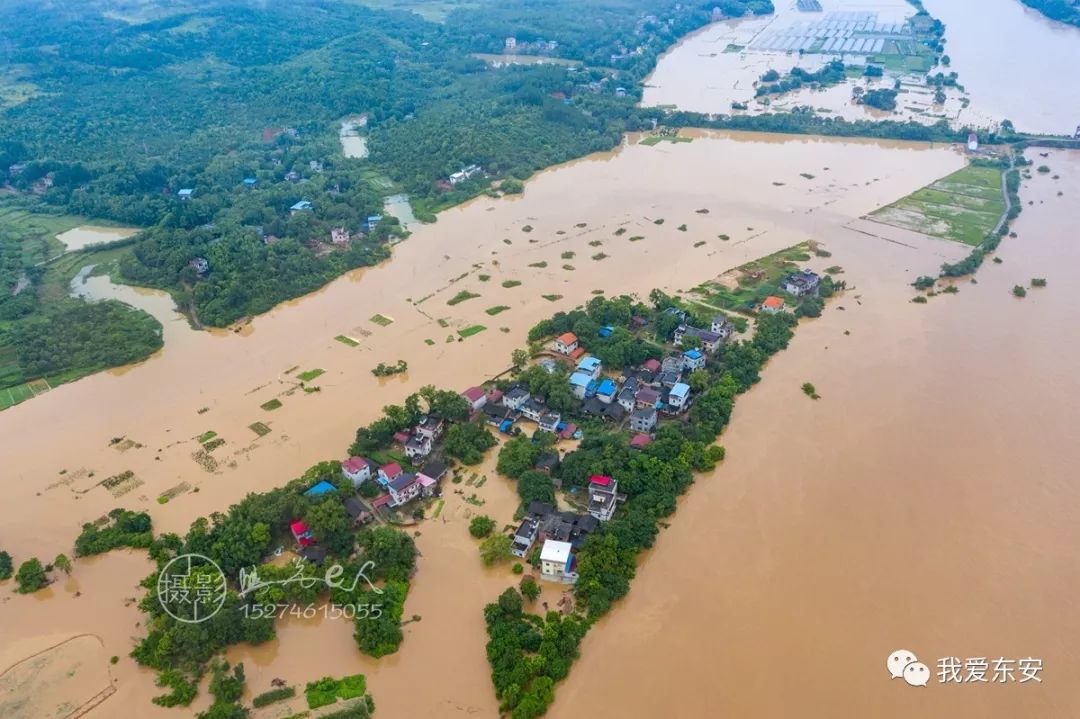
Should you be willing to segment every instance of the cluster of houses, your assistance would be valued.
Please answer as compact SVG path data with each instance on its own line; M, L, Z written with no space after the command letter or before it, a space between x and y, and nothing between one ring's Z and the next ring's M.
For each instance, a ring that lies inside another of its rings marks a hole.
M507 54L518 53L528 53L532 52L545 53L550 53L556 51L558 47L557 41L539 39L535 41L518 41L516 37L505 37L504 44L504 49Z
M617 504L625 500L625 495L619 494L616 480L610 476L593 475L588 486L588 512L584 514L558 510L550 504L535 501L530 503L524 516L514 535L511 551L514 556L525 558L535 545L540 544L540 565L542 578L549 581L564 583L573 583L577 581L576 552L590 534L596 531L600 524L612 519Z
M358 487L366 481L375 481L384 491L371 502L372 509L378 509L384 507L396 508L406 504L417 497L427 497L436 495L439 490L439 483L446 473L447 469L446 465L440 461L434 460L425 463L419 472L406 472L398 462L392 462L381 465L367 458L354 456L341 463L342 474L353 482L354 487Z
M817 296L820 286L820 276L808 269L793 273L784 278L780 286L785 293L797 299L808 296ZM764 313L775 314L783 311L787 308L784 298L774 295L770 295L763 300L759 309Z

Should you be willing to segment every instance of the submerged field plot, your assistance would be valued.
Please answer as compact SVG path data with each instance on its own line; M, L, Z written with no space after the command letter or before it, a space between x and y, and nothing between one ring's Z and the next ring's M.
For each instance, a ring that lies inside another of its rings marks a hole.
M1004 201L1001 188L1001 170L991 167L970 166L943 178L890 205L884 207L870 214L869 219L884 224L911 230L932 236L973 245L978 245L997 224L1004 210Z

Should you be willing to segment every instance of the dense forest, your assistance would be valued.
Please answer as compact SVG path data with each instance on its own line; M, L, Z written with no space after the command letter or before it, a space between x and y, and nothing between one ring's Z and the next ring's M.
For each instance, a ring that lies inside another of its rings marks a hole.
M420 218L486 190L493 178L524 178L538 169L617 144L622 132L651 125L657 112L635 109L642 80L675 39L711 21L714 8L730 15L772 12L769 0L676 3L672 0L572 0L462 3L437 23L413 13L329 0L214 0L204 3L110 0L15 1L0 7L0 58L9 70L0 76L0 181L27 207L101 218L148 228L118 267L123 280L167 289L195 321L220 327L316 288L347 269L376 262L387 255L386 242L404 233L394 217L367 222L382 213L384 195L407 190ZM365 116L369 158L344 158L337 136L342 118ZM556 56L568 64L493 66L473 54L502 52L510 37L520 53ZM0 286L14 289L26 271L8 250L0 251ZM485 171L452 188L444 181L449 175L473 163ZM22 87L22 96L4 106L5 85ZM332 229L347 230L349 241L331 243ZM32 294L15 303L29 306Z

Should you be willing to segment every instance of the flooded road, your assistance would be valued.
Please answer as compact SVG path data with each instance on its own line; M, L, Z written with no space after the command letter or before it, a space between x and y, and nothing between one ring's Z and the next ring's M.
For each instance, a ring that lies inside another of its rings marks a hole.
M10 501L24 509L5 519L4 547L18 559L68 552L80 526L117 506L150 511L157 531L184 532L195 517L227 507L248 492L280 485L319 460L342 457L357 427L374 419L382 407L429 383L459 390L503 371L531 325L556 310L573 308L599 289L610 293L684 290L741 263L812 238L832 247L845 224L962 166L964 159L955 148L917 144L698 132L692 143L640 145L634 137L624 147L541 173L527 184L524 195L497 200L486 197L442 214L436 225L420 225L385 264L352 273L310 296L283 305L236 331L196 332L187 328L162 295L132 293L121 298L156 314L166 327L165 349L150 360L121 372L94 375L0 414L0 436L19 451L8 454L4 486ZM409 626L401 654L376 662L360 658L344 637L321 626L310 631L324 639L308 645L292 625L283 630L279 645L241 653L260 692L274 676L308 680L293 659L302 655L334 675L366 670L377 700L388 716L451 716L463 711L491 716L495 704L483 651L482 606L508 584L508 577L484 572L451 498L447 525L420 525L421 568L404 611L423 620ZM120 584L113 595L98 596L72 624L125 626L123 599L129 590ZM4 606L5 619L30 641L43 630L21 603ZM212 429L226 440L210 465L195 461L196 436ZM495 518L511 514L514 497L493 479L484 487ZM292 369L324 369L318 394L300 392ZM370 375L375 364L408 360L409 373L383 382ZM927 250L931 265L961 257L963 248L941 244ZM148 704L109 702L89 716L109 718ZM158 692L146 676L133 674L131 692L145 698ZM135 477L113 494L98 483L129 470ZM479 323L488 329L460 342L456 331ZM427 692L414 691L417 676L440 677ZM271 426L271 434L258 439L248 426L258 420ZM463 289L481 296L452 306L446 302ZM106 278L88 279L98 295L111 291ZM269 412L259 406L277 396L284 406ZM497 304L511 307L496 318L484 311ZM358 338L355 348L334 339L338 334ZM370 320L376 312L393 321L385 327Z
M1080 419L1080 377L1061 358L1080 348L1076 284L1080 247L1070 240L1080 188L1080 153L1052 152L1043 159L1061 179L1039 174L1020 191L1026 208L998 253L1004 262L985 264L975 285L964 279L958 295L938 295L926 305L911 304L910 280L936 269L939 243L899 230L883 241L845 230L830 237L828 245L852 289L799 331L791 346L766 367L761 384L739 401L723 442L729 454L722 467L693 486L653 551L642 563L628 598L585 639L582 660L562 687L550 716L807 717L1068 717L1080 715L1077 589L1080 495L1074 479L1080 451L1073 432ZM1042 658L1042 683L939 685L936 661L946 657ZM918 690L890 677L884 668L887 655L900 648L911 650L935 673L929 687ZM812 381L823 398L810 402L798 388ZM1030 288L1025 299L1011 295L1016 283ZM1032 277L1047 277L1047 288L1031 288ZM596 692L595 676L605 676L605 692Z

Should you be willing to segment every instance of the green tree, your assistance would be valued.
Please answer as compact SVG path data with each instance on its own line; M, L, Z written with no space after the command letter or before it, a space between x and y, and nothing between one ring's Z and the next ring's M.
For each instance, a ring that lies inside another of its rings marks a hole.
M488 566L507 560L512 556L511 551L512 541L509 536L502 534L498 534L489 537L480 545L480 552L483 563Z
M9 553L5 551L0 551L0 581L10 579L13 573L13 562Z
M351 554L354 543L354 537L351 520L343 505L336 496L330 496L312 506L305 514L305 520L317 540L332 554L343 557Z
M496 445L497 441L485 425L478 421L452 425L446 434L443 446L447 455L458 459L466 465L474 465L481 462L485 451Z
M521 594L531 601L535 601L541 593L541 589L533 577L525 577L521 583Z
M469 531L472 536L479 539L489 536L495 528L496 524L493 519L485 515L480 515L473 518L470 522Z
M70 574L72 570L72 566L71 562L65 554L62 553L57 555L53 562L53 566L62 571L66 574Z
M374 562L374 568L367 574L371 578L389 579L405 582L415 567L416 549L413 539L406 533L388 526L380 526L363 530L357 539L363 551L361 560Z
M47 579L45 571L40 561L36 558L31 558L21 564L15 576L17 587L17 591L21 593L32 593L41 589L47 585Z
M528 505L531 501L536 501L554 504L555 499L554 490L554 485L550 476L545 472L538 470L529 470L520 476L517 483L518 493L522 500L523 505Z
M541 451L541 447L522 434L505 442L500 449L496 468L499 473L512 479L518 479L523 473L532 469Z
M515 349L512 353L512 367L516 370L520 370L525 367L528 361L528 354L525 350L519 349Z

